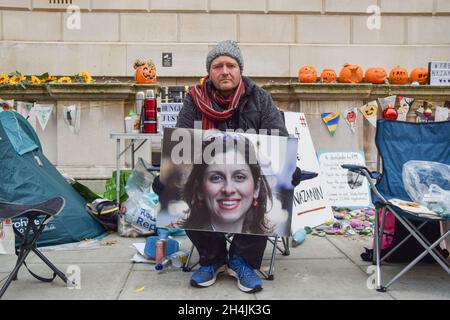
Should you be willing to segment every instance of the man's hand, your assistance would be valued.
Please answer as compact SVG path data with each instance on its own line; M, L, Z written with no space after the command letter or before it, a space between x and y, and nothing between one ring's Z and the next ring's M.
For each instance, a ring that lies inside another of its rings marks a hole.
M292 177L292 184L295 188L301 181L312 179L318 176L318 173L314 172L306 171L302 171L300 168L296 167L296 169Z
M159 196L161 192L162 192L164 188L164 184L160 181L160 175L156 176L152 184L152 188L155 193Z

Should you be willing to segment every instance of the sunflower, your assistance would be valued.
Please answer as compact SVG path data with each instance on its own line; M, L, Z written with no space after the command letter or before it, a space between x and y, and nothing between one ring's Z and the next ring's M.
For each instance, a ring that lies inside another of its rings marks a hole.
M0 74L0 84L8 84L10 79L8 75L6 74Z
M9 78L9 84L14 85L18 84L19 82L19 77L15 76L13 76Z
M81 71L79 74L79 76L83 78L85 83L92 83L93 81L93 79L87 71Z
M70 77L62 77L58 79L57 82L60 83L72 83L72 81Z
M36 76L31 76L31 83L34 84L41 84L41 80Z

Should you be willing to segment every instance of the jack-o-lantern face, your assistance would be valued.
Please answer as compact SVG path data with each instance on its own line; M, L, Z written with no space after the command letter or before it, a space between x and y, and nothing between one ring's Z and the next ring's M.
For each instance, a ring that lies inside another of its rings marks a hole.
M362 82L363 76L363 70L357 65L355 65L345 64L342 69L339 76L339 81L343 83L358 83Z
M303 67L299 69L298 75L298 79L300 83L315 83L317 80L317 73L314 67L312 66L303 66Z
M392 84L407 84L409 81L408 73L407 69L399 66L397 67L392 69L389 76L389 82Z
M427 84L428 82L428 69L424 68L416 68L412 70L410 77L410 81L413 82L417 82L422 85Z
M377 111L376 107L372 105L369 105L364 111L365 115L369 117L375 115Z
M366 70L365 78L366 82L374 84L383 84L387 78L387 74L384 68L370 68Z
M337 76L335 71L332 69L324 69L321 74L320 76L321 80L321 82L326 83L331 83L336 81L337 80Z
M136 69L135 78L136 82L140 84L151 84L156 83L157 79L155 67L147 64L145 64L140 66Z

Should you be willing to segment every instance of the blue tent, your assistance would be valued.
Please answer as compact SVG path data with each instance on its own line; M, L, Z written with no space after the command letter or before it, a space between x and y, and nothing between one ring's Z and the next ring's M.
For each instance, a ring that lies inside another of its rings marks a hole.
M97 238L105 233L105 229L88 214L85 208L86 202L71 186L43 154L42 147L34 130L25 118L13 111L2 111L0 115L0 200L24 204L35 204L56 196L62 196L66 201L65 207L61 213L47 225L39 241L37 246L46 246L76 242L86 239ZM24 224L21 218L16 218L13 222L16 228L21 229Z

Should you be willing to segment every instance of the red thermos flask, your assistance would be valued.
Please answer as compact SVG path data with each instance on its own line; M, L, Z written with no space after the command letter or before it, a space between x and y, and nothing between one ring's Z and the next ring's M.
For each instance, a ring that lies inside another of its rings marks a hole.
M147 90L144 102L144 109L142 113L143 120L142 133L157 133L157 107L156 98L153 90Z

